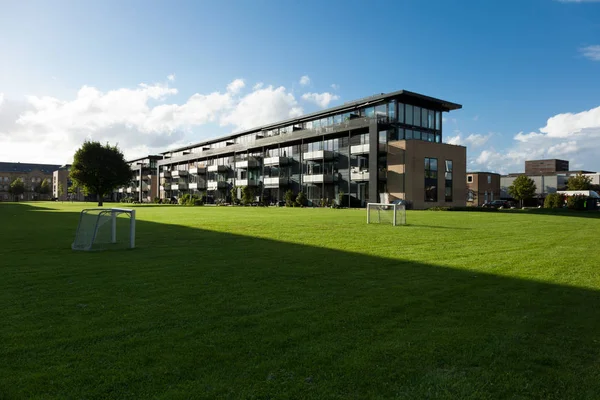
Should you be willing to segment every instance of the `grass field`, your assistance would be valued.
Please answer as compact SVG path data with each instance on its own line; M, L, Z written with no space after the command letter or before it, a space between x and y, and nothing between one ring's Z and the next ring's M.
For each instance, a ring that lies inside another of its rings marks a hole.
M409 211L407 227L365 225L365 211L355 210L137 206L137 246L136 250L83 253L70 250L81 204L42 203L30 204L2 203L0 209L0 399L98 399L280 398L301 399L383 399L597 399L600 395L600 220L589 214L551 215L515 212L482 213Z

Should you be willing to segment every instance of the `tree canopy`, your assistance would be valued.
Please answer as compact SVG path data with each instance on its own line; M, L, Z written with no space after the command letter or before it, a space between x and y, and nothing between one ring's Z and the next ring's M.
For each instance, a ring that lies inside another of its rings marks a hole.
M591 178L580 173L575 176L570 177L567 182L567 190L590 190L591 184Z
M102 201L103 197L111 193L115 188L126 185L132 180L132 172L123 155L117 146L106 145L93 141L85 141L80 149L76 151L70 173L70 176L76 186L82 189L89 194L96 194L98 201L98 206L102 206Z
M51 189L49 180L46 177L35 189L36 192L42 195L46 195L51 193Z
M534 197L536 192L537 188L534 181L530 178L525 175L519 175L508 188L508 192L514 199L522 201L530 199Z
M25 185L22 179L20 178L16 178L16 179L12 181L9 187L9 193L16 197L15 198L15 199L19 196L23 194L25 191Z

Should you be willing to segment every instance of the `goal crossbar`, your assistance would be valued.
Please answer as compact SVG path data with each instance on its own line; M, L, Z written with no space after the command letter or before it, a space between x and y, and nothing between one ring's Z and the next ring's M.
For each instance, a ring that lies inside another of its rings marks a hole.
M373 203L367 203L367 224L374 223L390 223L394 226L406 224L406 212L405 205L401 204ZM391 218L388 216L391 212Z
M81 211L76 232L75 239L71 246L73 250L80 250L87 251L92 250L92 246L97 243L100 230L108 223L110 223L110 238L109 243L113 244L117 244L117 216L121 214L125 214L129 216L129 239L128 248L135 248L135 210L122 208L89 208Z

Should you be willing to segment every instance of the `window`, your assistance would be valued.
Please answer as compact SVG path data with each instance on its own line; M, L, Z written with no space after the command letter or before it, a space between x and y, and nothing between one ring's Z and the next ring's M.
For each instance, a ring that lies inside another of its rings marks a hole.
M472 175L468 175L467 178L467 183L472 183L473 181L473 177Z
M414 109L414 113L413 124L417 126L421 126L421 108L419 107L414 106L413 111Z
M436 111L435 113L436 121L436 125L435 129L437 130L441 130L442 129L441 120L441 113L440 111Z
M413 106L408 104L407 103L405 112L406 124L411 125L413 125Z
M434 129L434 111L430 110L428 110L427 128L432 129Z
M472 202L474 201L474 195L473 191L469 190L467 194L467 201Z
M396 117L396 102L397 101L393 100L388 104L388 116L391 121L395 121Z
M437 187L438 176L437 173L437 158L425 158L425 176L424 180L425 186L425 202L438 202Z
M382 104L375 107L375 115L378 117L385 117L387 113L387 104Z
M487 178L488 184L491 184L491 175L488 175Z
M446 160L445 163L445 201L448 202L452 202L453 200L452 191L453 187L453 162L450 160Z
M398 103L398 122L400 123L404 123L404 114L405 116L404 109L404 104L402 103Z

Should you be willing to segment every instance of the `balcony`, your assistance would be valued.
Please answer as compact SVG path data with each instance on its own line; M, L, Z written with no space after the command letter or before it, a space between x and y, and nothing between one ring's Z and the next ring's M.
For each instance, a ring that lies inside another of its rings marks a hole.
M188 184L186 183L175 183L177 184L172 184L171 187L172 190L185 190L188 188Z
M141 180L141 176L138 174L136 174L134 179L137 181L140 181Z
M290 161L291 160L287 157L269 157L264 159L264 165L267 166L285 165L289 163Z
M208 181L207 186L207 190L211 191L220 189L224 189L228 188L228 182L224 181Z
M189 187L190 190L203 190L207 188L206 182L197 182L193 183L189 183L188 187Z
M189 174L194 175L205 174L206 172L206 167L197 167L193 168L190 168L189 170Z
M123 188L119 188L118 191L120 193L124 193L125 191L125 189Z
M235 163L235 167L238 168L243 169L258 168L260 165L259 161L255 158L251 157L245 160L236 161Z
M259 180L257 179L237 179L236 181L236 185L239 186L258 186L259 184Z
M351 172L351 180L354 181L368 181L370 175L368 170L363 170L353 169Z
M207 171L210 172L226 172L229 168L229 166L223 165L212 165L207 167Z
M170 190L171 188L171 184L169 183L164 183L164 184L160 186L160 190L162 191L166 190Z
M132 187L128 187L127 189L126 187L126 193L132 193L133 191Z
M304 175L303 178L303 182L306 183L320 184L321 183L332 183L334 180L334 175L332 174L314 174L312 175Z
M159 178L170 178L171 176L171 172L169 171L162 171L164 172L160 172L159 176L161 177Z
M150 185L146 184L148 183L142 182L141 185L141 190L145 192L150 190Z
M350 149L350 153L353 155L368 154L370 145L367 143L368 144L352 145ZM387 151L387 147L385 143L379 143L378 146L378 151L381 152L385 152Z
M319 150L317 151L307 152L303 153L303 160L307 161L316 160L324 160L322 159L328 160L333 159L334 155L333 151L323 150Z
M285 177L265 177L264 180L264 187L267 188L275 188L283 186L287 186L289 183L289 178Z
M188 175L188 171L184 170L174 170L173 172L172 170L171 176L174 178L187 176Z

